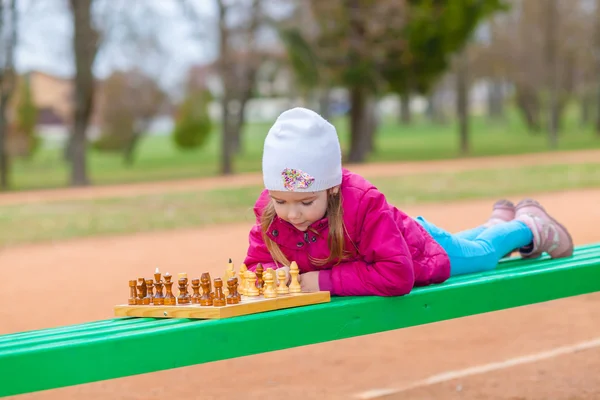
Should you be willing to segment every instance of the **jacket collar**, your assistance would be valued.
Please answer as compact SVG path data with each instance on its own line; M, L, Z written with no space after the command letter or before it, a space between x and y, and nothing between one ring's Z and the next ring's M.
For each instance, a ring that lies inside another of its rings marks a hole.
M299 230L287 221L285 221L277 216L275 216L267 232L267 236L277 243L280 244L293 243L295 245L298 240L305 235L305 232ZM306 232L315 231L322 235L328 228L328 218L326 217L316 221L310 225Z

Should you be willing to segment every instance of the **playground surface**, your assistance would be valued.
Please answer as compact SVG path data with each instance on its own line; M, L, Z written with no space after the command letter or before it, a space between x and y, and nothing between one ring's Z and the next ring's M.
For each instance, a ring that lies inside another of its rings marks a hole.
M168 398L243 399L353 399L427 399L595 399L600 398L600 382L597 377L600 361L600 293L577 297L406 329L149 374L18 396L14 399L161 399ZM0 273L9 284L2 285L3 296L14 305L0 309L0 334L112 318L113 305L127 299L128 291L127 281L140 271L158 268L166 272L206 271L221 275L230 256L238 264L246 251L248 224L232 224L215 227L74 240L13 247L0 251ZM600 232L593 221L600 221L600 189L592 189L532 195L569 228L577 245L600 241ZM436 204L414 205L403 209L411 215L422 215L452 232L472 227L487 219L493 199ZM80 191L61 191L61 198L71 193L110 195L108 188L87 188ZM175 350L166 342L162 348L148 349L149 357L159 357L162 352ZM24 201L44 201L43 193L22 193ZM448 161L447 168L461 168L462 160ZM39 310L40 298L49 306ZM241 346L252 346L252 336ZM16 192L9 201L20 202ZM475 168L479 166L472 161L464 160ZM284 327L276 334L286 335ZM27 294L22 283L27 282Z

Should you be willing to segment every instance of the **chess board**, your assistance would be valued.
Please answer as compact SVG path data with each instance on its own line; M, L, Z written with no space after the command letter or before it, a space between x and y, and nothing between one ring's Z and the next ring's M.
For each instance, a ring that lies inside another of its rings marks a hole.
M202 306L199 304L180 304L167 306L163 305L130 305L126 304L116 305L114 309L115 316L124 317L180 318L203 319L219 319L264 312L295 307L321 303L325 303L330 301L330 294L327 290L318 292L283 294L273 298L266 298L262 295L256 296L248 296L242 295L239 304L227 304L224 306Z
M186 273L178 273L178 293L174 292L172 277L168 272L163 277L157 268L152 279L141 277L136 280L129 280L130 296L126 304L119 304L114 307L114 314L118 317L186 318L193 319L219 319L328 302L330 301L330 291L302 292L298 279L299 269L296 263L292 262L290 268L291 281L288 285L285 273L281 269L277 273L269 268L265 271L260 263L254 272L250 271L242 264L237 277L230 259L222 278L211 279L210 274L205 272L189 281ZM189 292L189 282L193 293ZM163 295L163 287L167 292Z

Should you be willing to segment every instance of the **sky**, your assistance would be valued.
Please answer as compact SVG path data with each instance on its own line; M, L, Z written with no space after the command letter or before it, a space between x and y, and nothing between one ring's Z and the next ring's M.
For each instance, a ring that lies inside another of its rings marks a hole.
M115 68L123 68L136 64L142 67L158 78L163 87L172 90L179 86L190 65L207 63L215 58L217 41L215 36L216 6L213 0L96 0L94 15L103 27L108 27L109 39L99 53L94 66L94 72L100 79L106 76ZM71 48L72 32L71 16L68 7L68 0L19 0L20 14L19 43L15 59L17 69L21 72L37 70L64 77L70 76L75 72ZM125 20L135 24L137 31L154 33L164 51L159 54L141 51L139 46L124 44L123 38L129 34ZM182 4L187 2L195 14L186 11ZM194 14L198 16L197 20L192 19ZM205 32L201 40L200 32ZM142 1L145 7L139 7Z

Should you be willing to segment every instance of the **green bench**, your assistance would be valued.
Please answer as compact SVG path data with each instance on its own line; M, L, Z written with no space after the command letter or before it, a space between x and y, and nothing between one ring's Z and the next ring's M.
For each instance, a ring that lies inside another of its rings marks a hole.
M443 284L416 289L408 296L392 298L370 297L334 298L328 303L219 320L193 320L137 318L119 318L0 336L0 396L26 393L175 368L381 332L600 291L600 243L577 248L572 258L557 260L540 259L527 261L513 258L502 261L500 267L494 271L453 278ZM162 352L160 357L147 357L154 349L163 348L165 343L177 343L186 350ZM274 331L282 328L286 329L283 335L267 336L253 333ZM250 335L253 339L253 346L240 346ZM33 379L34 372L39 375Z

